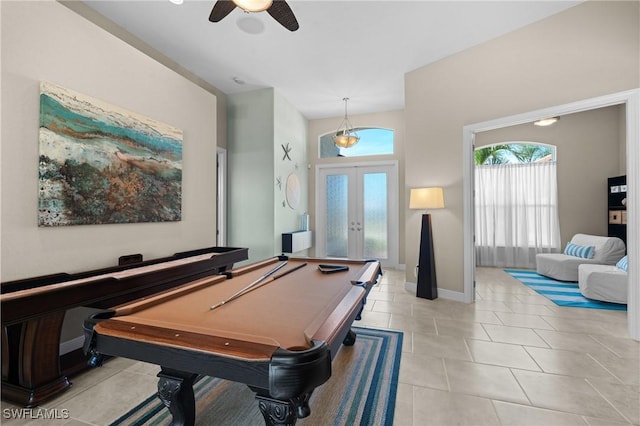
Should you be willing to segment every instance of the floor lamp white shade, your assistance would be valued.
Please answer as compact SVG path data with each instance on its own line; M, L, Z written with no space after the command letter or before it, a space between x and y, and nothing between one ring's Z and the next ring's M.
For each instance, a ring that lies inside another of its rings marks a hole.
M440 187L428 187L426 188L417 188L411 189L410 196L410 209L419 209L424 210L444 208L444 204L443 189Z

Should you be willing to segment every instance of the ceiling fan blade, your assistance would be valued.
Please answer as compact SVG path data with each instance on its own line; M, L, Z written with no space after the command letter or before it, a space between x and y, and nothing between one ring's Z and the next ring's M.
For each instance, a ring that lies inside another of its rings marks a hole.
M287 29L291 31L296 31L299 27L297 20L293 12L287 3L283 0L274 0L271 6L267 11L274 19Z
M234 2L230 0L217 0L210 14L209 19L210 22L219 22L225 17L232 11L234 10L236 6Z

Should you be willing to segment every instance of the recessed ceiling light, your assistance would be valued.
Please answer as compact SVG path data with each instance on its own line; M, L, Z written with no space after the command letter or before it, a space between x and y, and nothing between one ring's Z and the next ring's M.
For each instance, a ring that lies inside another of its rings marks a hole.
M244 85L245 83L245 81L240 79L241 78L235 77L232 78L232 79L236 84L240 85Z
M543 126L541 127L548 126L549 126L559 121L559 117L549 117L551 118L547 118L535 121L533 124L537 126Z
M183 1L185 0L169 0L170 2L174 4L179 5L183 4Z

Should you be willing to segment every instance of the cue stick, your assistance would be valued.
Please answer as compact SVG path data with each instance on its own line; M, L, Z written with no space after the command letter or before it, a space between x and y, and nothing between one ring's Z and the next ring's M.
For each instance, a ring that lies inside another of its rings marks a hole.
M298 265L294 267L280 273L272 276L270 280L265 280L246 291L241 295L243 295L260 287L276 280L303 267L304 267L308 264L305 262L303 263Z
M299 265L296 266L279 274L275 275L274 274L273 280L275 280L284 276L301 268L306 266L308 262L304 262Z
M287 264L287 261L283 261L283 262L257 279L228 298L222 301L215 305L210 306L210 310L216 309L216 308L221 306L228 302L229 302L239 297L247 291L255 286L268 277L276 272Z
M273 275L272 279L268 281L262 281L262 277L240 291L238 292L228 299L210 307L210 310L212 310L222 306L226 303L231 301L251 291L276 280L303 267L304 267L308 264L305 262L298 265L277 275ZM274 270L270 271L266 277L272 274L286 264L285 260L284 264L280 265Z

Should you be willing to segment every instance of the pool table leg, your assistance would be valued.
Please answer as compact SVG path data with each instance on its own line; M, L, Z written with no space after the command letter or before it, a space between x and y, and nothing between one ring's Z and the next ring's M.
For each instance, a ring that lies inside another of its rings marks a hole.
M351 329L350 329L345 337L343 341L343 344L346 346L353 346L355 343L357 334L356 336L356 333Z
M156 375L160 378L158 384L158 396L166 407L168 407L173 417L172 426L191 426L195 424L195 402L193 388L193 383L198 374L188 373L162 367L161 372Z
M365 299L363 299L361 306L355 318L356 321L360 321L362 318L362 313L364 309L364 307L366 303L366 296Z
M292 401L287 401L279 400L258 394L256 394L256 398L258 401L259 408L264 418L266 426L277 426L275 425L290 426L295 425L298 417L297 408Z

